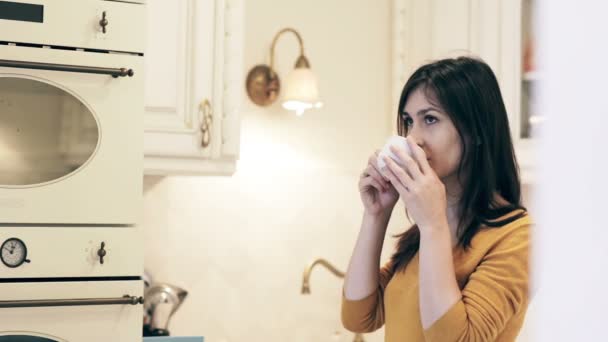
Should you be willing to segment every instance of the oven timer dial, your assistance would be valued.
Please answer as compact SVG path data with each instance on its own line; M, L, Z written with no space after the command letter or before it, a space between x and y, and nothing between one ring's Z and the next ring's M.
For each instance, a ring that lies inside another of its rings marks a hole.
M1 247L0 258L5 265L12 268L16 268L24 263L28 263L31 261L27 259L27 248L24 242L17 238L9 238L2 243Z

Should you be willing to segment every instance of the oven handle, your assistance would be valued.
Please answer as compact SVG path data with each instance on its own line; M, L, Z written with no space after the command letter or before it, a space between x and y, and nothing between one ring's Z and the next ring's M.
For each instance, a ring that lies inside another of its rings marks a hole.
M129 304L132 305L143 304L144 298L140 296L140 297L125 295L123 297L113 298L94 298L72 299L60 299L38 300L18 300L0 301L0 308L13 308L36 307L74 306L106 305L125 305Z
M120 68L108 68L84 66L67 65L61 64L43 63L24 61L4 60L0 59L0 67L6 67L30 69L58 71L71 72L84 73L99 74L110 75L115 78L128 76L131 77L135 74L132 69Z

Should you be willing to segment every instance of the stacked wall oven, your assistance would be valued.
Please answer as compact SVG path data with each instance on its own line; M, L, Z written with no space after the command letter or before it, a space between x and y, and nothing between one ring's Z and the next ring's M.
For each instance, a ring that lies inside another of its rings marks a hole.
M0 341L141 341L143 283L141 279L143 267L142 245L138 226L141 210L143 150L143 62L145 19L145 5L141 1L65 0L14 0L0 2Z

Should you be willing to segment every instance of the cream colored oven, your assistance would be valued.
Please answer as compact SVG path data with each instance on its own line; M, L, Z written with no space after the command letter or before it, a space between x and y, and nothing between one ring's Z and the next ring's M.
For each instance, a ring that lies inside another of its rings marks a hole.
M145 9L143 4L95 0L39 0L17 1L0 1L0 221L12 223L95 224L132 224L136 222L141 193L143 154L143 54Z
M143 150L143 62L145 19L144 1L65 0L0 0L0 341L141 341L143 281L141 281L143 254L137 225L141 211Z

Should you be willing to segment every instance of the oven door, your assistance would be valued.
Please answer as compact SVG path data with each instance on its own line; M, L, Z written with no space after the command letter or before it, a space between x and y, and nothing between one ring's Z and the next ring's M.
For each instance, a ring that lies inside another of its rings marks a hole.
M8 45L0 45L0 161L0 219L3 223L30 224L43 223L66 224L133 224L138 221L142 182L143 148L143 57L139 55L118 54Z
M142 340L143 310L143 281L133 281L66 282L14 283L0 283L0 342L79 342L83 341L94 342L121 341L129 342Z

